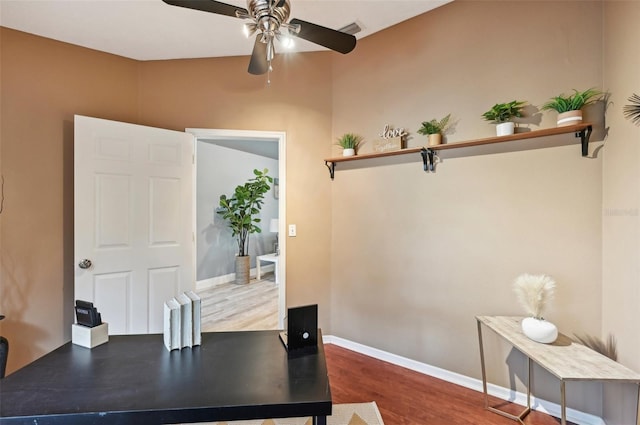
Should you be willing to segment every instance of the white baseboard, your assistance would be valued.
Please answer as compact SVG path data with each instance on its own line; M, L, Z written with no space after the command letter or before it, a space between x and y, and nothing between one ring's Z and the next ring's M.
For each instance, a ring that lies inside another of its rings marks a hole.
M200 291L210 289L218 285L233 282L235 279L235 273L231 273L229 274L223 275L201 280L196 282L196 291ZM272 272L276 269L274 264L269 264L261 267L261 273ZM257 275L257 271L255 267L250 270L250 277L254 279Z
M332 344L393 364L458 385L480 392L483 392L482 381L477 379L423 363L404 357L332 335L327 335L323 337L323 343ZM526 406L526 394L488 383L488 394L520 405ZM580 425L606 425L603 419L597 416L573 409L567 407L567 420ZM532 409L549 414L559 419L561 413L560 405L536 398L532 394L531 399Z
M235 278L235 273L231 273L226 275L218 276L202 280L196 281L196 291L200 291L209 289L222 284L232 282Z

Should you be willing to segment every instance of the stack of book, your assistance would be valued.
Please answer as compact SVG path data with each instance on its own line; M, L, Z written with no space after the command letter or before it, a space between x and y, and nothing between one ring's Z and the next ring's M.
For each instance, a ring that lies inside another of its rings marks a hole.
M165 302L164 307L164 344L169 351L182 348L196 346L201 344L201 300L199 296L192 291L187 291Z

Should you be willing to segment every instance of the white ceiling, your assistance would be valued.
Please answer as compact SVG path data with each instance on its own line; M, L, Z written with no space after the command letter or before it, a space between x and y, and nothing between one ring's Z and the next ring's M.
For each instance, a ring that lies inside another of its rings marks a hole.
M0 0L0 25L25 32L138 60L153 60L250 55L254 41L245 38L242 33L242 21L235 18L171 6L159 0ZM291 0L291 18L296 18L334 29L356 22L364 29L355 36L359 39L445 4L453 0ZM327 49L297 38L293 51L313 51ZM226 3L247 8L244 0L227 0Z

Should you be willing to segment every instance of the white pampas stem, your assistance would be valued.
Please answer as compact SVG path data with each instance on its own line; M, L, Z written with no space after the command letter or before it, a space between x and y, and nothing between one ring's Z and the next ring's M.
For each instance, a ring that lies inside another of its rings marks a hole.
M518 301L527 312L531 316L538 319L543 319L542 314L547 304L553 297L556 284L554 280L549 275L540 275L522 274L516 278L513 285Z

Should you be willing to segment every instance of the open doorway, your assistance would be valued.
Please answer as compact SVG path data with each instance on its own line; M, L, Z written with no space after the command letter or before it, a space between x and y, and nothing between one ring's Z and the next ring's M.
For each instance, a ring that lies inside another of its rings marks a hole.
M254 310L256 315L265 315L265 303L274 301L277 305L277 328L283 328L285 312L286 277L285 271L286 247L286 238L278 237L284 234L286 205L285 147L286 137L284 132L270 132L239 130L187 129L195 138L195 150L196 178L194 218L196 225L195 255L196 289L201 293L222 298L214 302L227 310L236 308L241 323L252 322L250 316ZM235 187L252 177L254 168L260 169L269 168L269 175L275 179L270 192L265 195L265 201L260 213L262 233L250 234L251 278L249 285L234 286L234 261L237 248L226 223L216 212L219 196L224 193L230 195ZM276 253L275 240L279 241L277 261L260 262L258 256L269 256ZM260 294L259 307L241 298L250 297ZM248 329L241 324L237 329L215 328L215 330L235 330ZM277 300L265 300L270 294L276 294ZM229 320L231 327L238 321ZM262 279L257 279L260 268Z

